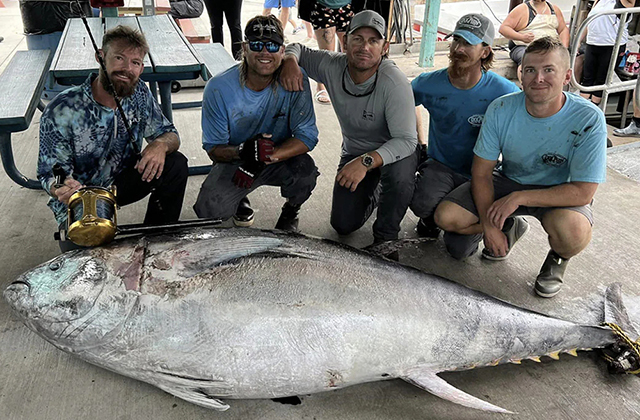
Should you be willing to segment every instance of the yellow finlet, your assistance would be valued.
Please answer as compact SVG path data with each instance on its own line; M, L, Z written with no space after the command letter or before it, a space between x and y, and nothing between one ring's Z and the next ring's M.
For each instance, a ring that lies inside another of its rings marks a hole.
M548 354L546 355L555 360L559 360L560 359L559 355L559 351L555 351Z
M496 366L500 363L501 359L497 359L494 361L489 363L488 365L491 366Z
M572 349L568 350L565 350L564 353L569 354L575 357L578 357L577 350L578 349Z
M542 362L541 361L541 360L539 356L529 356L528 359L538 363Z
M521 359L510 359L509 362L515 364L521 364Z

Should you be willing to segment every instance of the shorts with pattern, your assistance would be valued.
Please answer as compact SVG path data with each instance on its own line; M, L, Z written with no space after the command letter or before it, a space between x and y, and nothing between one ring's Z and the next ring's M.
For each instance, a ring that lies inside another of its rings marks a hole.
M314 30L336 27L336 32L346 32L348 26L354 14L350 4L337 9L328 8L323 6L316 2L315 1L310 16L310 21Z

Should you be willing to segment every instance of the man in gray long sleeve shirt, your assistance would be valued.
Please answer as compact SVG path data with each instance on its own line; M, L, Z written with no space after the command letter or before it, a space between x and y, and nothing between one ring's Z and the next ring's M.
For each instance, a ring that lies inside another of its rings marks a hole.
M392 61L384 59L388 52L389 43L384 39L385 29L384 19L377 13L367 10L355 15L347 31L346 42L346 54L317 50L311 50L299 44L287 46L281 81L286 90L298 90L302 89L302 75L299 66L303 67L309 76L318 82L326 85L332 99L332 104L339 120L343 136L342 153L334 187L331 220L332 225L339 234L348 234L360 228L378 205L378 216L373 228L375 242L397 239L401 223L412 197L415 171L417 164L416 146L417 142L416 118L411 87L406 77Z

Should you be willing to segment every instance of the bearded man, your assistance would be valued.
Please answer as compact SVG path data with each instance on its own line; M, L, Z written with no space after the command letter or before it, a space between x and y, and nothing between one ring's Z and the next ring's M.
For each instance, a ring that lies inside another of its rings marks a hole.
M68 201L72 194L85 185L107 187L115 185L117 189L117 204L121 206L137 201L151 193L144 224L161 224L177 221L180 215L188 174L187 159L177 151L180 143L176 128L163 116L159 106L147 87L139 78L144 69L143 59L150 49L142 33L127 27L119 26L105 33L99 54L104 58L106 74L101 69L98 75L92 73L82 85L63 91L48 104L41 117L39 154L37 175L43 187L51 196L48 203L60 228L66 227ZM129 135L108 84L107 77L112 83L129 125L133 140ZM55 164L60 164L68 176L62 185L56 184L52 169ZM60 241L62 252L75 247L68 241ZM141 150L141 157L135 154L132 142ZM148 145L142 150L142 140L147 139Z
M411 209L420 219L416 229L420 236L437 238L440 232L434 221L434 213L437 206L447 194L470 179L473 151L487 107L495 99L503 95L521 91L514 83L490 71L494 56L491 46L495 32L490 20L481 14L469 14L462 17L457 23L450 48L448 68L422 74L413 80L412 85L416 107L422 106L428 110L430 118L429 123L428 148L419 168ZM469 239L447 231L443 237L448 249L464 250L463 254L451 253L457 259L468 257L467 247L450 246L455 243ZM422 148L426 146L420 118L418 118L418 140Z

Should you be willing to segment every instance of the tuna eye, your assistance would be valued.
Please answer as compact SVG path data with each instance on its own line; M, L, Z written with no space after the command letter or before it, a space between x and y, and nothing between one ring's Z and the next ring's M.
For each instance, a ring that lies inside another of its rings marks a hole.
M59 262L55 261L49 264L49 269L53 271L54 271L58 270L61 266L62 264Z

